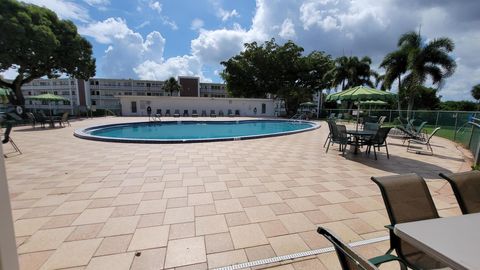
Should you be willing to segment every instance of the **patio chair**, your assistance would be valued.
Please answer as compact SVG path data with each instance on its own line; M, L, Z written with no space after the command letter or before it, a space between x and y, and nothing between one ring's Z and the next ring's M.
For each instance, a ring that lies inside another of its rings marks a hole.
M206 111L207 110L202 110L201 116L204 117L206 117L207 116Z
M197 112L197 110L192 110L192 117L198 117L199 116Z
M188 110L184 110L183 115L183 117L188 117L189 115Z
M234 115L231 109L228 109L227 115L230 117L233 117Z
M380 125L377 123L368 122L364 123L364 130L373 131L377 131L379 129Z
M380 151L380 147L385 147L386 149L387 159L389 159L388 145L386 140L391 129L391 127L382 127L378 129L376 134L372 137L365 140L364 144L367 145L366 154L369 155L372 147L373 147L374 152L375 160L377 160L376 148L379 152Z
M240 116L240 110L235 110L235 116Z
M447 174L440 173L440 176L448 181L452 187L454 193L460 208L463 214L480 213L480 171L475 170L466 172L456 173L445 175Z
M46 122L47 124L48 118L44 117L42 114L38 113L33 113L34 116L36 121L37 122L41 124L41 127L45 127Z
M329 134L328 134L325 142L323 146L325 149L325 147L329 142L331 139L333 132L333 127L334 129L333 125L335 125L335 121L333 119L329 119L325 122L327 122L329 129Z
M407 152L416 152L414 153L419 154L422 152L412 145L421 145L426 147L427 151L429 151L430 155L433 155L433 149L430 143L430 141L435 134L440 130L440 127L437 127L436 129L432 131L432 132L425 141L420 139L409 139L408 142L407 148Z
M218 114L219 117L223 117L224 115L224 114L223 110L220 110Z
M155 116L158 117L162 117L162 109L157 109L156 112Z
M327 146L326 153L328 153L329 148L331 144L335 144L335 143L339 144L339 151L342 151L342 155L345 155L346 147L348 144L352 144L351 138L348 136L346 126L344 125L339 125L333 124L332 127L332 135L330 141Z
M383 125L383 124L387 117L385 116L380 116L379 120L378 121L379 126Z
M335 250L341 266L341 270L375 270L379 268L375 267L384 263L394 261L399 261L398 257L391 255L386 255L374 258L370 260L365 259L356 252L327 229L322 227L318 227L317 232L323 236L332 243ZM372 264L372 260L377 264Z
M335 113L330 113L329 117L327 118L330 119L335 119Z
M216 117L217 116L215 112L215 110L210 110L210 117Z
M440 218L424 179L416 174L408 174L379 177L371 177L372 181L377 184L380 189L391 224L384 227L389 228L390 238L390 247L386 254L390 254L394 250L399 258L411 269L432 269L445 267L443 264L430 257L422 251L411 245L395 235L394 230L395 225L401 223Z
M166 118L167 116L170 117L171 116L170 109L166 109L165 114Z
M12 122L8 121L6 123L6 127L3 138L2 143L3 144L10 142L10 143L14 149L14 150L20 154L22 154L21 150L20 150L16 144L10 136L12 129L13 125ZM5 153L3 157L7 157Z
M37 122L34 115L32 114L34 113L28 112L24 113L26 114L31 123L33 128L35 128L37 123ZM44 122L43 125L41 123L41 126L45 127L44 126Z
M68 126L71 126L71 123L70 125L68 118L69 114L70 113L67 112L63 113L62 117L58 119L58 122L60 126L65 126L63 125L68 124Z
M177 108L174 112L173 117L180 117L180 112Z

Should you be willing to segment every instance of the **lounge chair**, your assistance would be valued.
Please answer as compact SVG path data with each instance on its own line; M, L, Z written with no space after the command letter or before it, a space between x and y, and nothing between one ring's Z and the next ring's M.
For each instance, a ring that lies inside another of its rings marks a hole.
M10 136L10 134L12 130L13 125L12 122L8 121L6 123L6 127L2 141L2 144L6 144L6 143L10 142L16 153L17 152L20 154L22 154L21 150L18 147ZM8 157L6 156L8 155L4 154L5 157Z
M435 134L440 130L440 127L437 127L436 129L432 131L432 132L425 141L420 139L409 139L408 142L407 148L407 152L414 152L418 154L419 154L423 151L419 151L417 147L414 147L414 145L418 145L425 146L427 150L430 155L433 155L433 149L430 143L430 141Z
M165 116L168 117L166 116L170 117L171 116L170 109L166 109Z
M198 117L198 115L197 110L192 110L192 117Z
M381 264L393 261L399 261L398 257L391 255L386 255L373 258L369 260L364 259L361 255L357 254L356 252L327 229L322 227L317 228L317 232L325 237L329 241L332 243L335 250L341 266L341 270L377 270L377 266L381 265ZM376 263L374 265L372 261Z
M179 110L175 110L174 115L173 113L173 117L180 117L180 111Z
M367 145L366 153L369 155L372 147L373 147L375 160L377 160L377 158L376 149L380 150L380 147L385 147L386 149L387 159L389 159L388 145L386 140L391 129L391 127L382 127L378 129L376 135L364 141L364 144Z
M377 184L381 192L391 224L385 227L389 229L390 235L390 249L385 253L389 256L394 249L396 254L409 268L416 269L432 269L445 267L443 264L430 257L422 251L407 243L395 235L394 228L396 224L423 220L439 218L438 213L425 181L422 177L412 173L408 174L379 177L371 177L371 180Z
M224 114L223 110L220 110L218 114L219 117L223 117L224 115Z
M235 110L235 116L240 116L240 110Z
M447 174L440 173L440 176L447 180L450 184L454 193L460 208L463 214L480 213L480 171L475 170L466 172L456 173L445 175Z
M184 110L183 115L183 117L188 117L189 115L188 110Z
M216 117L217 116L215 112L215 110L211 110L210 113L210 117Z
M206 117L207 116L206 111L207 110L202 110L201 116L204 117Z
M230 117L233 117L234 115L231 109L228 109L228 113L226 114Z

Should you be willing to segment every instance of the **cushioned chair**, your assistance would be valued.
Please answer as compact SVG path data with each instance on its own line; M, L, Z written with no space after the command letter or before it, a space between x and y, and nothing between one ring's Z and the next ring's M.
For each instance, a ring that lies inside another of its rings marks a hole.
M440 176L447 180L451 185L456 198L458 202L460 208L463 214L467 214L476 213L480 212L480 171L474 171L456 173L445 175L447 174L440 173Z
M215 112L215 110L211 110L210 113L210 117L216 117L217 116Z
M170 117L171 116L170 109L166 109L165 114L166 118L167 116Z
M183 115L183 117L188 117L189 115L189 114L188 110L184 110Z
M175 110L173 116L174 117L180 117L180 111L179 110Z
M192 110L192 117L198 117L198 113L197 110Z
M231 109L228 109L228 113L226 114L230 117L233 117L234 115Z
M202 110L201 116L204 117L208 116L207 115L206 110Z
M386 226L390 232L390 248L386 254L390 254L394 250L399 258L410 268L415 269L432 269L445 267L443 264L430 257L422 251L402 240L394 234L393 229L396 224L430 219L439 218L438 213L425 181L422 177L412 173L408 174L380 177L371 177L371 180L377 184L381 192L391 224Z

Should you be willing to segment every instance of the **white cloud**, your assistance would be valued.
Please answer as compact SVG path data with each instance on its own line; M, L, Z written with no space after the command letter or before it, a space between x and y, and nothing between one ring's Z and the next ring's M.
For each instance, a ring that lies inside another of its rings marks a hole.
M74 2L66 0L21 0L23 2L29 3L48 8L55 12L60 18L65 19L76 20L82 22L88 22L90 19L88 11L85 8Z
M150 21L145 21L139 25L135 27L137 30L142 28L150 24Z
M11 80L15 79L18 74L17 70L18 66L14 65L14 67L8 69L3 72L0 73L0 77L1 76L6 79L11 79Z
M295 30L295 26L292 21L292 20L288 18L284 20L281 26L281 29L279 33L279 36L285 39L291 39L295 37L296 35Z
M168 26L173 30L178 30L178 27L175 21L174 21L168 17L167 16L163 16L159 19L161 19L163 24Z
M230 19L231 18L240 17L240 14L235 10L237 9L230 10L226 10L222 7L220 2L218 1L220 0L212 0L210 1L215 11L217 17L218 17L224 22Z
M98 42L103 44L107 44L111 43L115 39L122 39L128 34L132 32L128 27L125 20L121 18L109 18L103 21L94 22L87 25L78 27L79 34L90 36L94 38Z
M149 5L150 8L158 12L159 13L161 13L162 9L162 5L157 1L153 2L154 1L150 1L148 5Z
M159 62L147 60L133 69L140 79L147 79L164 80L170 77L176 77L180 75L191 76L199 76L203 82L209 78L205 78L201 70L202 65L195 56L185 55L170 58L163 62Z
M196 18L191 22L191 29L193 30L197 30L203 27L204 25L204 21L200 19Z
M84 2L91 6L95 7L104 8L109 5L110 5L110 0L84 0Z

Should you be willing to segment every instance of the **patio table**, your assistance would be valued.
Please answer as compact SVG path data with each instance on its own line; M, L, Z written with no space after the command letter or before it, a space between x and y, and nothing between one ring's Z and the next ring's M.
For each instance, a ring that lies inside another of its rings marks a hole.
M460 216L432 219L420 221L404 223L395 225L394 232L400 238L428 254L433 258L444 263L453 269L480 269L480 254L478 250L478 245L480 242L480 213L476 213Z
M355 138L354 142L354 154L357 154L360 146L360 142L365 139L365 138L374 136L376 133L376 131L366 130L347 130L347 134L348 134Z

